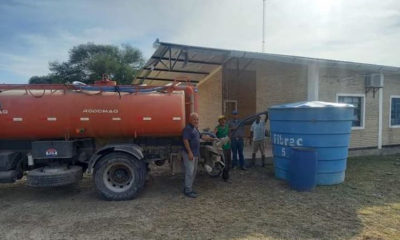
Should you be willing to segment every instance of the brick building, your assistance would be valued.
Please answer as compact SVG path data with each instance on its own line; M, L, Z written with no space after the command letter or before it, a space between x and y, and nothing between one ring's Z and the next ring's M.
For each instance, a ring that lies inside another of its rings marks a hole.
M229 117L232 110L238 110L242 117L266 110L273 105L285 103L304 101L346 102L356 105L350 149L367 149L376 150L400 146L400 68L387 66L292 56L250 52L207 48L157 42L153 46L157 49L133 82L138 84L165 85L172 81L177 77L186 76L198 85L200 99L199 106L199 113L201 117L201 127L213 129L217 124L217 115L224 114ZM383 88L369 88L366 79L372 76L378 78L375 87L383 83Z

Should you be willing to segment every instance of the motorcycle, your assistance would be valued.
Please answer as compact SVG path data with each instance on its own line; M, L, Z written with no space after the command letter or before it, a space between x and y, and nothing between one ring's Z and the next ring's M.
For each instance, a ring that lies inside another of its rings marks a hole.
M224 137L226 138L221 138L211 143L202 145L203 149L204 156L202 156L203 160L201 163L209 176L214 177L219 177L223 171L225 167L230 167L225 165L225 159L222 147L228 142L229 142L229 137ZM216 138L217 138L215 134L204 129L203 133L211 137Z

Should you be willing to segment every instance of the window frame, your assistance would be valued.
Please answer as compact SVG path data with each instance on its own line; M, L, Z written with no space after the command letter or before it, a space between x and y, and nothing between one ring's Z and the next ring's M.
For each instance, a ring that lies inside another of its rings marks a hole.
M389 112L389 128L400 128L400 125L392 125L391 122L392 106L392 99L395 98L399 98L400 100L400 95L390 95L390 100L389 105L390 103Z
M336 102L339 103L339 97L360 97L362 102L361 111L362 111L361 116L361 126L357 126L357 127L352 126L352 130L361 130L365 129L365 123L366 117L365 119L366 111L366 103L365 105L366 99L365 94L346 93L337 93L336 96Z
M226 104L229 103L234 103L235 105L235 111L237 111L238 105L238 101L236 100L224 100L223 103L223 109L224 113L223 114L227 113L226 112L226 107L227 109Z

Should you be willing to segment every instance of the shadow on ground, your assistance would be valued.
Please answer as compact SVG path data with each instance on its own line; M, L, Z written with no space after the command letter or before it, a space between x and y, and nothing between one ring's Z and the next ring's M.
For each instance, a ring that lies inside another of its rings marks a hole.
M284 182L274 179L272 165L265 169L258 168L247 171L236 171L232 173L233 184L227 184L201 173L196 180L196 189L199 195L198 199L187 199L182 194L182 176L171 176L165 167L153 171L145 189L136 200L121 202L109 202L98 199L92 186L91 180L87 178L77 186L54 189L32 189L24 186L22 182L16 184L0 186L0 239L193 239L393 239L400 238L400 166L395 165L397 156L379 158L375 157L350 159L345 183L337 186L319 187L312 193L300 193L290 190Z

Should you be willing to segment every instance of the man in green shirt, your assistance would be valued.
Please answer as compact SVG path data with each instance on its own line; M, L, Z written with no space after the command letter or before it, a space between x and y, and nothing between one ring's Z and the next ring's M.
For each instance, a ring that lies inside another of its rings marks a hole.
M225 182L230 183L232 182L229 179L229 172L231 165L231 149L230 142L225 143L222 148L223 149L225 161L224 160L225 166L225 167L222 174L222 178ZM222 138L229 137L229 134L230 130L226 120L226 117L224 115L220 115L218 119L219 125L215 127L214 132L218 138Z

